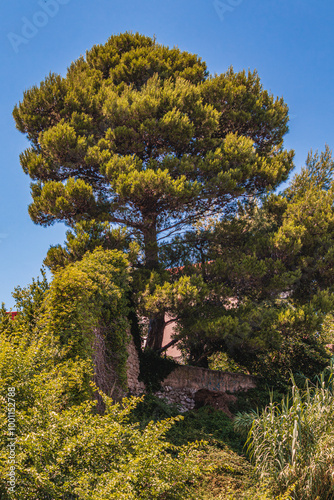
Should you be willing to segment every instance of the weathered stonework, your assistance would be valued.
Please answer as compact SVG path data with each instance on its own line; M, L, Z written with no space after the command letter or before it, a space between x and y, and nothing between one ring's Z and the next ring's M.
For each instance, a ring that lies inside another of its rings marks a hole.
M129 392L133 395L139 395L145 393L145 387L144 383L138 380L140 371L140 367L138 354L133 340L130 335L130 340L128 346L128 355L127 364L127 381Z
M195 395L196 391L195 389L179 388L174 388L173 386L163 385L163 390L155 393L158 398L163 399L170 405L176 406L181 413L194 409L195 405Z
M100 391L117 401L121 399L125 396L125 392L122 388L115 369L115 361L110 354L108 356L105 338L105 333L102 328L98 328L94 329L93 346L94 382ZM99 393L96 391L95 396L97 400L97 411L102 413L104 411L105 407L104 403Z
M182 388L193 389L196 391L204 388L213 391L225 392L228 391L233 393L241 390L245 390L256 387L255 381L254 377L248 375L211 370L203 368L183 365L179 365L163 382L163 386L172 386L173 388L184 389Z
M227 391L232 393L256 387L255 379L248 375L215 371L197 367L180 365L161 383L162 389L154 394L159 398L164 399L170 404L177 406L180 412L184 412L194 409L195 405L195 395L199 390L204 389L225 393ZM134 342L131 337L128 347L127 373L129 393L133 395L140 395L146 392L144 383L138 381L140 371L139 358Z
M210 391L237 393L236 392L250 389L256 387L256 383L254 378L248 375L209 370L204 368L180 365L162 382L162 390L155 395L164 399L169 403L178 406L181 412L188 411L195 407L195 394L202 389L207 389Z

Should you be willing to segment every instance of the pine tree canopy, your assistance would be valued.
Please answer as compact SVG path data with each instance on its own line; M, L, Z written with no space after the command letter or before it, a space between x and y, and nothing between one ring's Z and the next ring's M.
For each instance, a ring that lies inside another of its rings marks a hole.
M160 45L154 39L138 34L126 33L110 37L105 45L97 45L70 65L65 77L51 73L44 81L24 92L23 100L15 108L13 113L17 127L30 140L30 147L20 155L21 167L32 179L32 203L28 209L34 223L47 226L57 221L73 226L79 221L95 220L128 228L144 247L146 266L152 269L158 265L158 241L208 213L227 213L234 209L236 201L254 197L274 188L287 177L293 166L293 153L283 149L283 136L287 132L288 109L282 98L276 98L263 89L257 72L234 72L231 67L225 74L210 76L204 62L196 55Z

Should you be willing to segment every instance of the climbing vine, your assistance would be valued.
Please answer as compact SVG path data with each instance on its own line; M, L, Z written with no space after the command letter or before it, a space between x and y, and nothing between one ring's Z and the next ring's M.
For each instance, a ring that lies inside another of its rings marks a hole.
M126 374L127 346L129 333L127 296L130 278L129 263L124 252L99 248L93 252L86 254L81 261L72 264L55 274L44 303L44 313L42 317L42 325L58 345L60 359L92 359L96 333L102 336L107 351L106 356L113 364L116 369L118 380L122 387L126 389Z

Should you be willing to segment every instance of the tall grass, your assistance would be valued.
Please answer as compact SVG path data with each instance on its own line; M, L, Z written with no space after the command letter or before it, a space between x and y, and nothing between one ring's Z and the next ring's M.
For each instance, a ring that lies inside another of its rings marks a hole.
M292 389L291 394L285 397L280 404L271 403L253 422L247 442L247 450L255 465L256 472L262 481L270 481L277 494L282 494L290 489L291 498L295 500L334 500L334 400L333 391L334 369L333 363L321 375L314 386L308 380L304 389L299 389L292 377Z

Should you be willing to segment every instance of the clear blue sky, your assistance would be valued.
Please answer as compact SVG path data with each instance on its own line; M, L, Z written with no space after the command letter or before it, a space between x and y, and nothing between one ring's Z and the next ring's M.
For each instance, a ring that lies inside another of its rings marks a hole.
M16 0L1 3L1 20L0 25L2 78L0 83L1 114L0 251L0 271L1 275L0 298L9 307L13 306L12 291L16 285L24 286L37 276L43 260L50 245L63 242L66 228L60 224L47 229L34 225L28 216L27 209L30 199L29 178L22 172L19 162L19 153L28 146L26 139L15 128L11 113L14 105L21 99L24 90L41 81L51 71L64 75L69 64L96 43L104 43L111 34L127 31L137 31L150 36L156 35L157 42L199 54L207 62L210 73L222 73L232 64L236 70L257 69L265 87L275 95L283 96L290 109L290 131L285 140L285 147L294 149L296 169L301 167L310 148L322 150L326 142L334 149L333 119L334 115L333 80L334 76L334 3L330 0L125 0L52 0L47 14L45 0Z

